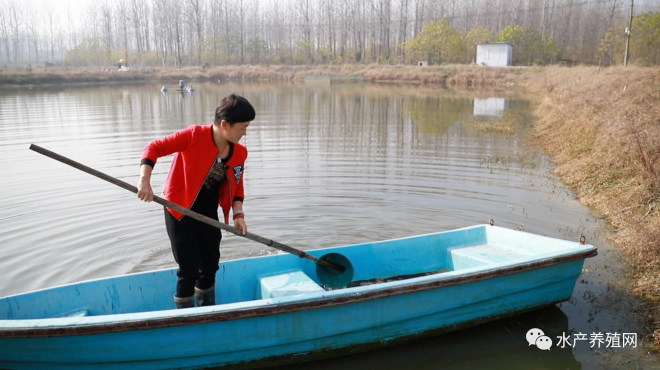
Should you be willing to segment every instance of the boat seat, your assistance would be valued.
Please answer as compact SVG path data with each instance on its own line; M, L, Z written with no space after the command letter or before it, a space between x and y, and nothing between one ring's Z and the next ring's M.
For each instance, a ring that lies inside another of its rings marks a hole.
M453 248L449 250L450 258L453 265L453 269L456 270L477 267L495 263L505 262L520 256L512 250L487 244L473 246L465 247Z
M273 298L296 295L317 292L325 290L302 271L293 271L291 272L276 275L266 276L259 279L260 283L260 293L262 299L269 298Z

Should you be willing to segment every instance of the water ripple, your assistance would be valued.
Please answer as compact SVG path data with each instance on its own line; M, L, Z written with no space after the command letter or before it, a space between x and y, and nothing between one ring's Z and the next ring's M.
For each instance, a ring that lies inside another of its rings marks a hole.
M412 235L487 222L491 217L511 226L535 230L548 230L538 220L546 220L549 212L559 215L551 218L559 231L566 222L566 206L558 203L545 172L520 161L522 146L516 137L470 132L460 122L471 117L471 100L412 93L392 94L370 90L367 96L357 90L341 93L336 90L306 90L291 86L276 89L236 85L235 91L241 91L255 103L258 113L244 140L250 152L246 168L246 209L250 231L302 249L310 249ZM157 88L129 86L51 89L0 96L0 146L2 181L0 220L0 266L8 275L0 285L0 294L7 294L85 279L173 266L162 218L161 206L139 202L131 193L28 150L29 143L35 143L132 184L137 181L139 158L143 147L150 141L192 124L211 122L214 107L225 89L224 85L201 85L195 95L161 95ZM223 259L277 252L234 235L225 235L222 245ZM152 184L159 193L171 159L165 158L155 166Z

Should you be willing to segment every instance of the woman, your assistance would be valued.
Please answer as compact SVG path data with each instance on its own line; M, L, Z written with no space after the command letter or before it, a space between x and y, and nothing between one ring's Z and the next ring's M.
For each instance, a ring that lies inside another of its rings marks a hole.
M248 126L255 117L255 110L246 98L233 94L222 99L216 110L214 123L210 125L194 125L163 138L152 141L143 149L137 195L140 200L148 202L153 200L153 192L150 182L152 170L158 158L171 154L175 154L164 185L163 198L218 221L218 204L222 209L225 223L228 223L230 208L233 212L234 226L244 234L248 232L243 210L243 185L244 163L247 156L247 149L237 142L245 135ZM165 213L165 222L175 260L178 264L176 292L174 299L177 308L193 307L196 300L198 306L215 305L215 279L220 256L219 245L222 235L220 229L205 224L166 208Z

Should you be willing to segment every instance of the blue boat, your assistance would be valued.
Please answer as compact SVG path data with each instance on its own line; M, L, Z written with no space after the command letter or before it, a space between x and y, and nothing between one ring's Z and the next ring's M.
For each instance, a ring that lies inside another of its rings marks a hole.
M448 231L398 239L307 251L310 255L319 256L335 253L348 258L354 269L354 276L349 286L333 289L322 286L313 263L289 253L222 261L217 277L215 306L175 309L172 300L176 278L176 270L168 269L89 281L0 298L0 368L189 368L219 366L269 366L352 353L416 338L448 332L532 310L570 299L585 258L597 255L596 247L579 242L567 241L491 225L479 225Z

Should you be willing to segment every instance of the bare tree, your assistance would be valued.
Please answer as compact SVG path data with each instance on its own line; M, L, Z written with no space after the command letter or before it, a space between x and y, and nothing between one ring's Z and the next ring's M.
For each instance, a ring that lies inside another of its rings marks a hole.
M155 50L161 59L161 63L165 66L165 61L170 52L167 47L169 38L167 32L167 18L165 8L165 0L154 0L152 16L153 34L158 36L154 36L154 44Z
M15 62L19 61L20 55L19 53L20 49L20 41L21 31L20 27L21 21L21 12L16 9L15 5L9 7L6 11L6 20L7 36L8 44L10 45L11 51L8 55L8 59L9 63Z
M45 59L47 61L55 61L55 37L57 29L56 25L57 23L55 12L52 3L46 3L42 9L44 22L43 35L44 35L43 39L47 52ZM0 27L0 39L2 36L1 25ZM0 14L0 23L2 23L2 17Z
M337 59L337 47L336 43L337 37L337 28L335 23L337 18L334 8L329 1L325 3L322 14L322 18L327 20L327 43L330 57L333 61Z
M199 0L187 0L185 8L187 17L190 21L190 27L195 36L195 42L190 44L191 47L190 58L194 60L197 65L201 65L202 46L204 23L204 14L206 10L204 4ZM196 45L196 51L194 57L192 54L192 46Z
M174 58L174 64L179 67L182 66L183 32L181 9L180 1L175 0L153 0L153 14L154 34L157 35L156 40L157 49L160 54L164 65L170 56Z
M392 11L391 0L379 0L374 9L376 13L378 21L378 33L380 37L376 40L378 45L378 52L377 59L384 58L385 60L389 60L391 56L391 52L390 45L391 47L390 37L392 18Z
M130 25L132 29L135 48L138 53L142 53L148 50L148 19L149 21L147 3L140 0L130 0L127 6L127 15L130 20Z
M107 2L100 5L101 19L100 18L103 36L107 45L110 50L115 49L116 46L115 41L113 29L113 12L111 7Z
M573 0L568 0L568 5L563 9L561 18L565 20L560 27L561 33L559 36L559 43L560 55L563 55L565 53L570 37L571 22L571 18L573 15Z
M480 35L487 34L482 28L488 28L493 36L508 26L516 25L533 30L545 38L553 37L565 59L594 62L598 43L611 26L626 17L625 0L316 0L99 0L85 17L59 16L67 7L49 5L36 13L25 0L0 0L0 55L5 63L17 63L25 60L56 59L58 50L71 49L90 39L102 39L107 56L124 57L133 52L135 61L141 56L143 63L155 63L151 53L162 59L162 64L179 66L197 64L209 61L216 63L258 63L274 61L281 63L302 63L406 61L405 49L400 46L415 37L424 25L444 19L451 28L466 36L475 28L480 28ZM648 1L640 3L639 12L660 10L656 3ZM35 17L44 20L36 23Z
M405 48L401 47L409 38L408 32L409 12L410 0L398 0L399 5L398 9L399 19L399 24L396 42L397 49L399 52L400 60L402 61L406 59Z

